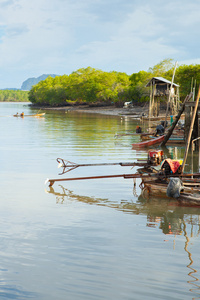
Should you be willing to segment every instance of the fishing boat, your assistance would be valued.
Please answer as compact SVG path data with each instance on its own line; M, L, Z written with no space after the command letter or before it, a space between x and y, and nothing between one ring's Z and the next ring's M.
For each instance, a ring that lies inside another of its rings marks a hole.
M77 164L57 157L58 167L64 168L60 175L64 174L79 167L110 165L132 166L132 167L136 166L140 167L136 173L107 175L83 177L72 177L57 179L47 179L46 183L48 182L51 188L55 182L59 182L79 180L85 180L109 178L117 178L122 177L125 179L134 179L134 187L136 178L141 179L140 187L142 190L141 196L146 199L152 198L164 198L170 200L177 201L179 205L194 206L200 206L200 173L196 173L186 174L182 173L183 160L163 159L164 154L162 150L149 150L148 157L145 161L117 163L105 163L83 164ZM173 190L170 185L173 181L178 182ZM161 161L161 167L157 168Z
M142 191L141 197L149 199L149 197L162 198L166 198L170 200L175 199L181 204L194 205L200 206L200 173L192 173L190 174L186 173L182 173L183 160L166 159L162 161L160 169L155 170L155 169L151 167L138 169L138 171L141 176L141 182L140 187Z
M154 117L146 116L142 116L140 117L142 121L161 121L164 120L162 119L166 117L162 116ZM183 121L185 118L185 114L182 114L182 116L180 117ZM171 116L169 116L165 119L168 121L171 121Z
M184 137L170 137L167 142L166 144L169 145L176 145L174 146L181 145L185 145L185 141L186 142Z
M20 118L27 117L42 117L46 114L44 113L38 113L36 114L30 115L18 114L12 115L15 117L22 117Z
M172 136L168 139L167 144L170 145L174 145L185 144L185 139L183 135L181 136L180 134L179 136L175 134L176 135L170 135ZM146 141L151 140L155 138L152 134L141 134L141 136L140 136L142 141Z
M38 114L32 115L28 115L26 116L33 117L42 117L46 114L44 113L40 113Z
M165 136L166 135L160 135L162 136L152 138L152 139L136 143L133 143L132 146L133 150L135 148L143 148L158 144L162 142L164 140Z
M200 206L200 179L198 179L190 178L193 176L189 176L189 178L182 178L183 189L180 193L179 197L170 197L167 195L167 191L169 184L169 177L164 180L157 179L152 181L152 177L149 181L146 180L142 181L141 185L140 186L142 190L141 196L146 199L148 199L152 197L157 198L164 198L170 200L177 200L179 204L179 205L196 206Z

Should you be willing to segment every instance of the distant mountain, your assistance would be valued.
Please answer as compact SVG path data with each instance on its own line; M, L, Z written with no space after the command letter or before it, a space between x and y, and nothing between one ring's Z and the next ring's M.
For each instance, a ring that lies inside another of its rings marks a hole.
M50 76L54 78L54 77L58 76L54 74L44 74L36 78L35 77L31 78L30 78L26 80L22 83L21 90L30 90L32 86L36 84L42 80L44 80L48 77Z

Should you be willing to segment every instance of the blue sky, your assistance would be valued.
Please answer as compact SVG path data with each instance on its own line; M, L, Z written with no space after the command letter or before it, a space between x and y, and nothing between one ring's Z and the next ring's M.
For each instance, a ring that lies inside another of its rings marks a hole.
M0 88L20 88L23 81L31 77L37 77L43 74L68 74L80 68L91 67L105 71L113 70L130 74L143 70L147 70L164 59L171 58L179 64L200 64L200 44L199 39L200 17L200 0L170 0L166 1L161 0L66 0L0 0Z

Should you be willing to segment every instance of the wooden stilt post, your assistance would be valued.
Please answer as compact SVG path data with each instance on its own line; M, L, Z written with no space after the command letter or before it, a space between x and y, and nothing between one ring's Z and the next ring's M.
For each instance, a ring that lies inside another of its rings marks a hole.
M150 94L149 109L149 132L150 130L150 119L152 115L152 83L151 81Z
M154 82L152 93L152 111L153 111L152 115L154 116L154 105L155 107L154 98L155 88L155 84Z
M166 114L165 119L164 128L166 128L166 124L168 112L170 102L171 98L171 92L173 85L175 73L177 65L177 61L175 64L175 65L172 78L171 83L169 94L167 105Z
M190 130L188 135L188 139L187 140L185 153L183 162L182 167L182 172L183 174L187 158L189 148L191 140L192 133L195 119L198 106L199 102L200 94L200 85L199 88L196 100L195 107L193 113L192 122L191 120Z

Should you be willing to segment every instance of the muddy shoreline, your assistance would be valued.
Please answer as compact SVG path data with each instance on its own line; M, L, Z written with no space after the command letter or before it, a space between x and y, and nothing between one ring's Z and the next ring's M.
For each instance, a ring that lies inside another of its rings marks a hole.
M141 106L136 105L130 108L119 108L112 106L97 107L83 106L74 106L54 107L44 107L39 109L43 110L47 110L62 111L68 112L72 111L77 112L82 112L92 114L97 114L114 116L118 116L120 117L125 116L138 119L142 117L143 116L147 117L149 112L149 109L147 105ZM161 111L160 109L159 117L161 117L165 116L165 111L163 108Z
M88 113L97 114L109 115L114 116L126 116L139 117L139 118L145 115L146 117L148 114L148 107L136 106L129 108L117 108L113 106L98 107L76 106L68 107L70 106L61 107L41 108L40 109L48 110L61 111L69 112L71 111Z

